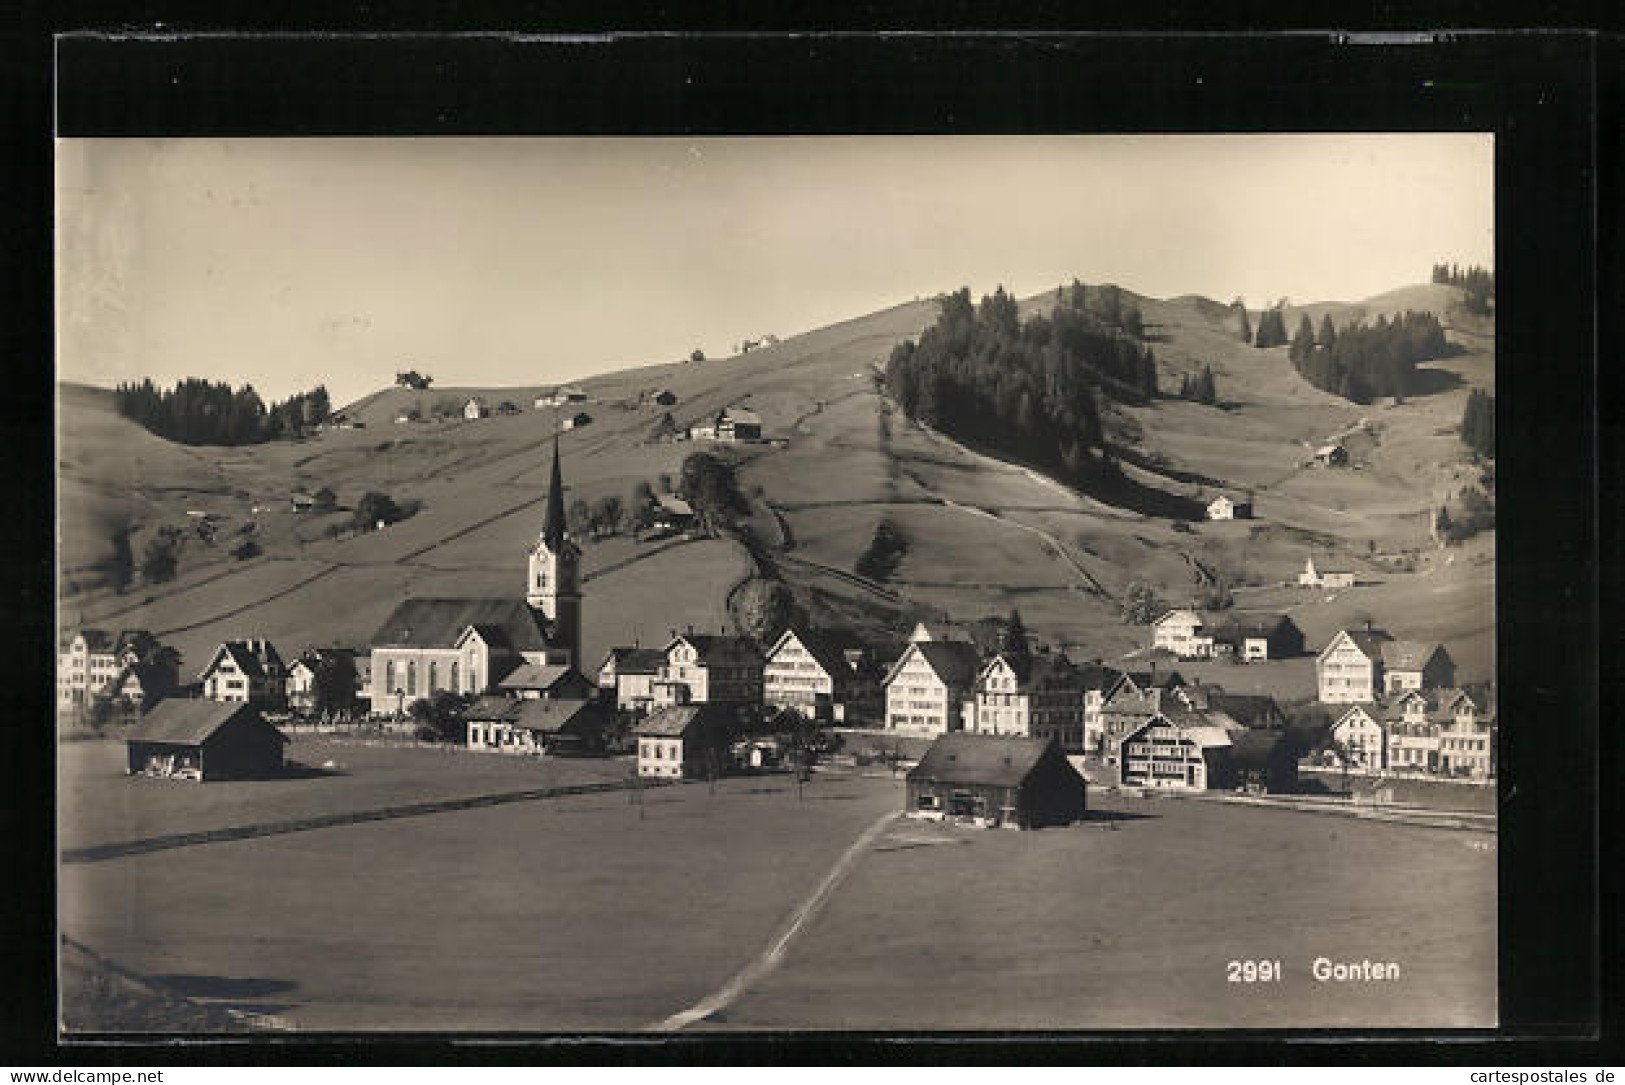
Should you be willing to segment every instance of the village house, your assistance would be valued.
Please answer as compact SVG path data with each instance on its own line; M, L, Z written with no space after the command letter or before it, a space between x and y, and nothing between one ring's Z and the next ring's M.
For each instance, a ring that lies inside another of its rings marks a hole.
M1207 520L1214 521L1241 519L1249 519L1253 517L1253 504L1251 500L1221 494L1213 499L1206 507Z
M1454 663L1441 644L1412 641L1386 641L1381 646L1385 693L1390 694L1408 690L1423 690L1454 686Z
M688 427L687 434L689 439L694 441L713 440L717 439L717 425L715 417L696 422Z
M561 423L561 430L566 432L584 427L592 422L592 416L586 412L578 412L563 419Z
M1084 752L1084 692L1081 673L1064 655L1035 657L1022 653L1000 652L978 672L972 699L964 708L964 730L973 733L1054 740L1067 752Z
M939 735L962 728L962 706L975 684L979 663L975 647L969 643L948 641L917 640L910 643L884 679L887 729L920 735Z
M1304 653L1304 635L1288 615L1280 614L1260 614L1256 615L1233 615L1205 632L1216 653L1228 655L1242 662L1254 662L1298 657Z
M528 554L525 594L516 598L421 598L402 601L370 639L372 710L375 714L402 713L410 703L442 689L469 696L494 691L502 680L524 663L546 666L575 664L579 653L582 601L579 573L580 550L566 533L559 457L556 445L542 533Z
M609 722L605 708L592 700L580 698L508 698L500 696L486 696L479 699L461 714L467 729L466 746L471 750L537 756L548 754L589 754L602 751Z
M664 650L665 661L651 685L653 701L657 707L706 703L759 704L762 698L763 661L754 644L745 637L687 633L673 637Z
M128 722L151 710L159 702L176 694L178 690L178 675L176 666L162 662L135 662L126 664L105 690L115 712Z
M1204 623L1200 614L1193 610L1175 609L1168 611L1156 620L1153 629L1153 647L1171 652L1182 659L1196 659L1209 658L1213 653L1213 637L1204 633Z
M912 817L965 819L977 825L1015 829L1032 829L1075 822L1085 817L1088 786L1054 740L955 733L939 735L907 776L906 812Z
M1312 555L1306 559L1305 569L1299 573L1297 583L1301 587L1332 589L1351 588L1355 586L1355 573L1351 570L1318 570Z
M1160 673L1154 671L1124 673L1105 691L1100 713L1099 751L1108 764L1118 764L1121 742L1165 707L1184 706L1184 701L1176 701L1174 695L1185 686L1183 678L1174 671Z
M1388 705L1384 721L1387 744L1387 769L1398 772L1437 774L1440 770L1439 721L1432 711L1431 701L1423 691L1411 690L1405 692Z
M1461 689L1443 689L1435 693L1435 715L1439 722L1439 742L1440 772L1448 776L1487 779L1496 777L1496 730L1493 707L1493 692L1487 689L1474 693Z
M688 502L674 494L662 494L657 497L650 527L658 532L677 533L689 530L695 525L695 515L692 507Z
M863 648L850 640L828 633L787 629L767 652L763 673L763 703L770 708L795 708L808 718L841 723L878 714L879 684Z
M309 648L287 668L286 701L288 709L296 715L307 715L320 711L329 714L349 714L355 710L357 687L356 653L352 648Z
M147 775L204 781L272 776L283 768L286 737L266 720L255 706L246 703L169 699L158 705L126 735L128 773L135 775Z
M1101 748L1104 730L1103 710L1107 690L1112 688L1122 677L1122 673L1097 661L1079 665L1080 680L1084 690L1084 752L1095 752Z
M476 420L485 418L490 415L490 410L480 397L470 397L463 406L463 417L468 420Z
M1381 719L1382 707L1375 703L1359 703L1349 706L1328 731L1329 752L1341 766L1355 771L1376 772L1386 768L1388 762L1386 735Z
M1223 789L1233 785L1230 758L1233 732L1211 721L1206 714L1182 709L1171 709L1152 713L1121 739L1120 780L1124 786L1192 790Z
M1387 632L1367 627L1361 630L1340 630L1320 652L1316 661L1318 698L1323 704L1355 704L1380 700L1384 690L1382 645L1393 640Z
M721 775L732 737L734 719L725 707L715 704L667 705L657 709L634 726L633 731L637 744L637 771L640 776L670 779L702 778L711 775Z
M287 668L271 641L261 638L226 641L218 647L199 675L203 697L218 702L250 703L262 709L277 711L285 707Z
M634 647L615 647L610 649L598 671L599 694L619 711L640 714L647 713L653 705L654 696L652 686L666 662L666 654L663 649Z
M79 631L62 645L59 653L57 679L58 707L64 709L87 706L97 697L109 694L115 681L120 679L125 668L135 664L150 664L174 672L170 688L178 684L179 653L162 645L149 631L138 629L122 630L115 636L99 629L87 628Z

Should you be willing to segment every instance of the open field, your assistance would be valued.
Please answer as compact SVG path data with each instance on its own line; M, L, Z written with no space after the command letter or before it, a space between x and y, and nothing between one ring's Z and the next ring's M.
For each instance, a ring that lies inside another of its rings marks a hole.
M335 761L333 770L300 778L197 784L125 775L125 744L114 740L93 740L59 744L59 844L65 850L163 835L280 821L317 814L347 813L400 804L627 778L628 762L612 760L520 758L455 749L371 746L301 737L288 745L287 758L313 770Z
M914 822L901 823L866 856L778 970L742 996L720 1023L732 1029L806 1027L856 1030L1029 1028L1468 1027L1495 1023L1495 861L1491 835L1362 823L1335 817L1168 799L1136 800L1114 797L1105 801L1126 820L1024 834L978 833ZM1387 983L1319 983L1309 975L1313 959L1398 962L1401 978ZM1227 983L1227 963L1233 959L1280 959L1285 977L1275 984Z
M531 1030L646 1029L702 1001L761 955L854 841L903 802L899 780L820 773L799 799L787 777L751 777L644 791L641 813L630 792L584 795L175 849L62 867L62 932L162 989L209 1004L276 1016L298 1029ZM1091 804L1114 813L1074 827L1018 835L895 822L866 850L789 943L786 957L698 1028L1250 1027L1487 1025L1494 1022L1494 837L1251 807L1099 796ZM105 745L84 742L63 795L85 838L364 807L400 797L503 790L546 773L616 771L620 762L535 761L410 749L380 750L299 742L301 760L332 753L349 775L278 783L198 785L109 778ZM1304 970L1318 956L1398 962L1402 978L1389 984L1314 984ZM1234 957L1280 958L1286 978L1276 985L1227 985L1224 964Z

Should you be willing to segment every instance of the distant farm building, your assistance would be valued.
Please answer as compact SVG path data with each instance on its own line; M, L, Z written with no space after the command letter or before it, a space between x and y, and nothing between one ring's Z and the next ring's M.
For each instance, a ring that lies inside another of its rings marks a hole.
M592 416L586 412L579 412L562 420L561 425L561 430L568 431L584 427L592 422Z
M297 513L310 512L316 505L316 499L314 495L304 490L294 490L290 496L292 510Z
M1087 785L1055 741L967 734L938 736L907 777L906 811L913 817L962 819L989 827L1028 829L1067 824L1082 819L1086 811Z
M1305 569L1299 573L1297 583L1301 587L1333 589L1352 588L1355 584L1355 573L1351 570L1324 570L1317 568L1312 555L1306 559Z
M1200 614L1193 610L1185 609L1175 609L1167 612L1156 620L1153 627L1153 647L1171 652L1183 659L1198 659L1210 657L1213 653L1213 637L1204 633L1204 623Z
M1347 466L1349 459L1349 455L1344 445L1335 442L1323 445L1315 450L1314 457L1316 463L1322 466L1331 467Z
M1233 615L1207 630L1216 654L1227 654L1243 663L1296 657L1304 653L1304 635L1288 615L1281 614L1262 614L1258 615Z
M1253 518L1254 513L1252 501L1221 494L1206 505L1207 519L1214 521Z
M673 494L662 494L657 497L651 526L658 531L669 532L679 532L686 531L694 525L695 515L691 505L685 500Z
M717 419L716 436L718 440L728 442L737 442L759 440L762 435L762 423L760 417L754 412L744 408L730 407L721 413Z
M1455 665L1443 646L1436 643L1409 641L1388 641L1381 645L1383 688L1388 695L1408 690L1426 690L1453 686L1455 681Z
M463 414L466 420L476 420L488 417L490 413L488 406L478 397L470 397L463 406Z
M283 766L285 736L263 718L258 709L248 704L193 700L168 700L157 706L126 737L128 773L202 781L261 777L277 773Z
M537 398L534 404L536 408L558 407L570 404L587 402L586 392L577 387L560 387Z

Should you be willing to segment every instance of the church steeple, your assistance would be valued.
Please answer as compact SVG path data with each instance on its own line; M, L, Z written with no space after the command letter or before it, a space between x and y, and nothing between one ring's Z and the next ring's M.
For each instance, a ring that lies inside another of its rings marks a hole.
M526 597L527 603L546 618L554 646L569 649L573 656L580 651L581 599L579 574L580 548L567 536L559 448L556 436L549 490L542 532L529 554Z
M566 530L558 439L556 435L550 482L550 486L542 535L542 539L554 553L558 553L564 540Z

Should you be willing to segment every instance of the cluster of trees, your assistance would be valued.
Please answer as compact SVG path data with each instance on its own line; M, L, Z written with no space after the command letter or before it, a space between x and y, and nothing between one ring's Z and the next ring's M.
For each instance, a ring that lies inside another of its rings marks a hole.
M168 390L160 390L151 379L120 384L114 392L117 412L161 437L188 445L241 445L258 443L288 435L297 436L329 419L332 405L324 385L267 407L250 384L235 390L227 383L187 377Z
M1201 373L1194 376L1187 374L1182 379L1180 397L1207 405L1214 405L1217 401L1216 384L1210 365L1204 365Z
M1435 531L1442 540L1453 543L1464 541L1483 531L1494 529L1495 521L1495 512L1493 503L1487 495L1476 487L1471 487L1458 495L1453 512L1448 504L1439 508L1435 517Z
M894 349L886 365L885 386L904 412L961 440L1002 451L1081 484L1099 476L1104 465L1091 454L1105 445L1097 396L1105 393L1124 401L1143 402L1157 392L1153 352L1085 310L1070 304L1058 306L1051 317L1038 313L1020 322L1014 299L1001 288L975 306L966 288L940 299L939 319L915 341L905 341Z
M1128 624L1149 625L1164 613L1165 607L1152 586L1147 582L1139 580L1129 583L1120 606L1123 621Z
M1322 321L1320 334L1315 334L1305 313L1288 353L1298 373L1315 387L1361 404L1385 395L1401 399L1412 391L1416 362L1445 355L1448 347L1442 325L1434 314L1408 311L1391 320L1380 314L1374 326L1358 321L1337 331L1328 318Z
M1249 316L1244 299L1237 297L1230 305L1230 310L1238 318L1239 333L1241 340L1245 343L1252 344L1254 338Z
M1464 307L1468 312L1484 316L1490 312L1491 302L1495 296L1495 277L1492 271L1476 265L1463 268L1453 263L1449 264L1440 263L1433 266L1431 282L1459 287L1465 292Z
M349 526L353 530L360 532L373 530L380 522L386 526L414 516L421 509L421 502L415 499L396 502L390 495L377 491L368 491L359 500L352 515ZM335 525L342 531L342 526Z
M1466 403L1459 430L1462 441L1479 456L1492 459L1495 455L1495 398L1476 388L1470 394Z
M395 377L395 386L404 387L419 391L427 390L433 383L433 377L426 374L421 374L415 370L411 370L403 372L396 372Z
M693 508L696 518L713 534L731 527L736 516L747 514L750 506L739 489L734 465L731 460L709 451L698 451L687 456L682 464L677 482L677 493Z
M859 575L875 581L884 581L894 574L908 550L908 540L890 520L882 520L876 527L869 545L856 561L854 571Z
M1260 318L1258 327L1252 338L1253 346L1260 348L1268 348L1278 346L1288 342L1284 316L1284 304L1280 303L1265 311ZM1243 309L1243 318L1245 323L1245 309Z
M1126 300L1120 287L1112 284L1088 286L1075 278L1070 286L1057 289L1058 308L1068 308L1088 314L1106 326L1117 329L1137 339L1144 338L1144 325L1142 312L1132 301Z

